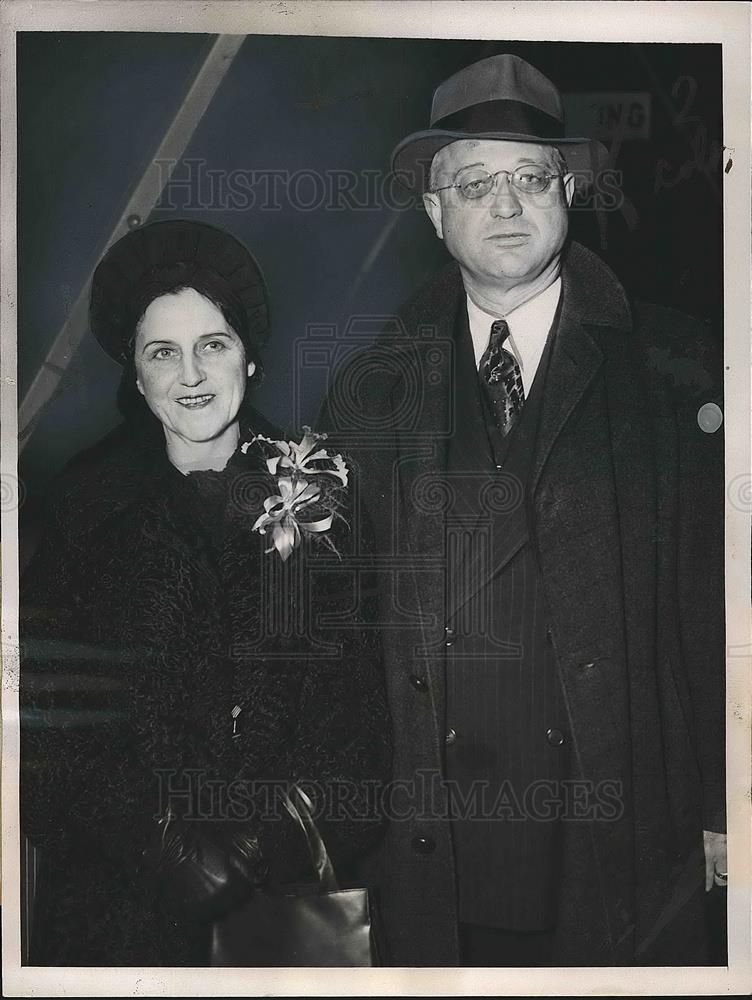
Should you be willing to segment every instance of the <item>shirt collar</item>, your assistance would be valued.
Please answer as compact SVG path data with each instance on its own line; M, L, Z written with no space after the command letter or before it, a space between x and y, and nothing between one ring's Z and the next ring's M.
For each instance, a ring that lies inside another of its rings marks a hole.
M561 277L559 276L542 292L503 316L490 314L476 305L468 294L467 305L469 322L477 366L489 342L491 325L497 319L505 319L510 329L510 335L504 346L514 355L520 366L525 392L529 393L557 308L561 291Z

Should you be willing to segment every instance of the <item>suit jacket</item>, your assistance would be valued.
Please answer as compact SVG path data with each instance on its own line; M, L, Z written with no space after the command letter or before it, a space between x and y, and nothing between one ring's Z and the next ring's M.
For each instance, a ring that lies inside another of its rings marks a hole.
M705 954L702 829L723 829L724 782L723 434L702 432L696 419L700 405L721 402L721 370L701 323L667 308L630 302L613 273L592 253L572 242L564 254L559 328L551 359L530 482L531 523L571 730L573 778L610 791L610 815L566 825L554 961L574 965L698 964ZM320 419L359 460L360 495L373 520L381 557L381 599L388 691L395 735L395 773L402 795L387 834L381 868L383 904L395 965L456 965L458 961L455 867L443 776L445 695L444 518L451 487L445 474L447 446L464 396L454 377L453 321L464 292L458 267L453 262L402 311L397 328L343 366ZM486 572L498 573L515 553L510 537L496 543Z
M446 689L447 722L446 773L454 806L452 829L460 922L514 930L542 930L555 925L562 818L571 810L568 768L570 738L536 554L531 541L528 486L550 352L558 322L558 311L518 422L507 438L501 434L485 402L469 329L465 302L461 301L455 332L457 391L463 396L447 451L446 477L452 488L446 515L447 590ZM488 573L488 560L499 546L516 550L497 573Z

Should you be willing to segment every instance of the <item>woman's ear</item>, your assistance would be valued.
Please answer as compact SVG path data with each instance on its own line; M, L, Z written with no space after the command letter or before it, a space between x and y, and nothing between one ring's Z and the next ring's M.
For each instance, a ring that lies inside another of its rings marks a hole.
M253 361L249 361L247 367L247 373L248 377L252 376L256 370L256 363Z
M139 378L136 378L136 386L141 395L145 395L143 387L141 382Z

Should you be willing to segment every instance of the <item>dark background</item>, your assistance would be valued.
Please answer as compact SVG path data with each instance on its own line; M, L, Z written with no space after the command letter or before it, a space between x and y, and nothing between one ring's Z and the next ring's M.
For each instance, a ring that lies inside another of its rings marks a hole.
M373 187L400 196L386 181L392 147L404 136L427 125L435 85L460 68L489 55L511 51L530 61L566 92L649 92L651 107L649 138L624 141L615 159L633 212L609 211L602 229L591 211L573 212L572 234L604 257L634 295L670 305L707 321L722 337L721 52L720 45L568 43L248 36L214 98L153 218L191 217L224 227L245 242L261 263L270 291L273 333L265 355L267 381L256 391L255 404L279 425L295 427L314 419L326 382L326 371L302 371L298 352L312 324L344 332L354 317L367 317L359 327L374 331L439 265L445 253L420 207L396 210ZM215 36L190 34L122 33L23 33L18 40L19 198L18 202L19 396L21 401L125 205L176 112ZM87 334L22 453L19 470L26 493L24 514L31 512L50 479L74 453L98 439L119 421L114 401L120 370ZM277 209L269 206L263 186L254 188L255 204L244 190L234 206L206 171L292 171L354 171L359 176L353 195L366 207L335 210L318 196L310 177L299 177L297 189L282 187Z

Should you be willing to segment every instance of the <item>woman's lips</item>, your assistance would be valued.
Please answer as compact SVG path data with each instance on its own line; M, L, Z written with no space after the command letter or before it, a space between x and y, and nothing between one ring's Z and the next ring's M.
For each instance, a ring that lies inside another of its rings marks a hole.
M203 395L180 397L174 400L183 407L191 410L204 408L206 406L215 398L215 394L201 394Z

